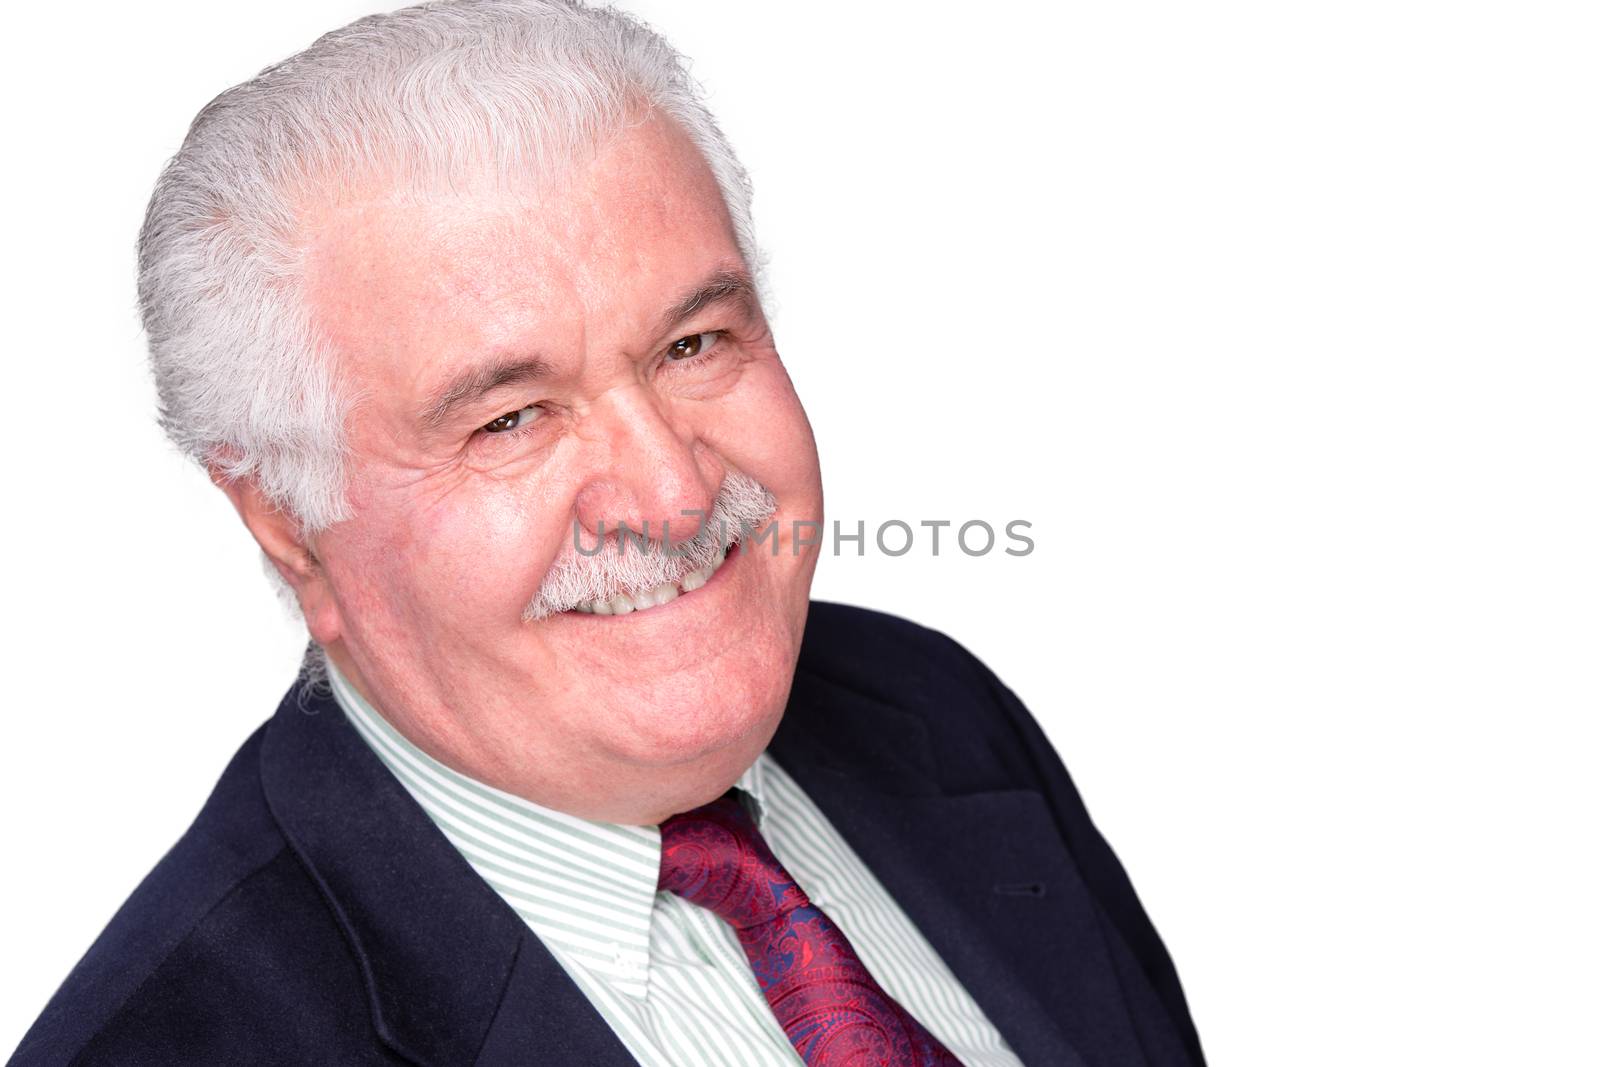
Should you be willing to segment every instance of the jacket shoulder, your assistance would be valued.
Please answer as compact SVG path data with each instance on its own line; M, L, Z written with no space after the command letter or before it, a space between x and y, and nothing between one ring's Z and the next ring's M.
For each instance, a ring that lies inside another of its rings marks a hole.
M1038 788L1041 784L1030 748L1041 740L1030 716L1015 697L978 658L950 636L906 619L859 607L818 601L811 604L797 670L866 700L915 718L938 757L940 776L947 787L959 790Z
M928 737L942 787L954 793L1024 788L1038 792L1047 804L1061 838L1102 913L1152 985L1195 1064L1204 1060L1176 971L1119 860L1096 827L1066 767L1036 720L1013 692L975 656L946 635L900 618L842 604L812 603L798 670L867 699L863 706L883 705L911 715Z
M831 679L871 698L898 703L933 691L946 696L953 685L961 696L981 697L987 692L986 669L974 655L947 635L904 618L856 606L814 600L810 606L798 667Z
M136 888L62 984L16 1050L13 1065L251 1062L251 1057L218 1047L248 1014L256 1017L274 987L261 974L288 962L280 957L291 942L303 949L339 936L268 809L259 784L258 761L265 725L238 750L190 827ZM315 934L286 941L275 935L296 924L319 926Z

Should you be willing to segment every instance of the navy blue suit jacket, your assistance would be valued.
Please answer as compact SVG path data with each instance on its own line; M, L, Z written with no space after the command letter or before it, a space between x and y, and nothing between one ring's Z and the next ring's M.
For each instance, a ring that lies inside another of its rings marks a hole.
M234 757L193 826L145 879L68 977L13 1056L19 1065L352 1064L629 1065L633 1059L534 934L471 868L353 730L329 695L297 685ZM813 604L788 709L770 750L869 866L1029 1067L1201 1066L1201 1051L1171 962L1117 860L1093 825L1062 764L1024 707L976 659L942 635L894 618L843 606Z

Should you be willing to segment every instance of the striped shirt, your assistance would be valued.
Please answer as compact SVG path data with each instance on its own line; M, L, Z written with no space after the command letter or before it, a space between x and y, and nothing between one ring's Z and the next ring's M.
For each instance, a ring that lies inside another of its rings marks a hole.
M793 1067L801 1062L770 1010L730 926L705 909L657 888L661 847L658 827L599 823L545 808L456 772L423 752L394 729L329 663L329 676L336 699L358 732L474 869L527 923L636 1059L647 1067ZM737 783L753 800L758 824L771 850L813 901L841 928L880 985L955 1054L966 1067L1022 1067L993 1026L876 879L795 783L768 754L762 754Z

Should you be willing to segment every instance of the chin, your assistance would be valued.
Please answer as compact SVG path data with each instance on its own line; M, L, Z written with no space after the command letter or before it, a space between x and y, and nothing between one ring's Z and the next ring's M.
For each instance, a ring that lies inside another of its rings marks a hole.
M638 766L664 767L691 763L714 764L722 760L738 765L735 774L742 771L767 745L781 720L792 679L793 657L785 655L778 657L761 656L748 663L722 665L713 678L704 670L670 684L635 693L614 718L613 751L618 758Z

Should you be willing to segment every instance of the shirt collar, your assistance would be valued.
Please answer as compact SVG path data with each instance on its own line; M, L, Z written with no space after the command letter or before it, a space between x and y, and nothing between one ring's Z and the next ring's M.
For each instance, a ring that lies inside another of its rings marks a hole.
M758 828L762 827L767 809L768 799L764 786L764 767L769 758L764 752L740 777L734 786L748 797L752 813Z
M647 995L650 931L660 866L660 834L657 826L630 826L583 819L538 805L452 769L424 752L395 729L329 661L328 676L335 700L360 735L471 865L570 968L574 963L635 998ZM747 796L759 827L768 807L762 756L735 783Z

